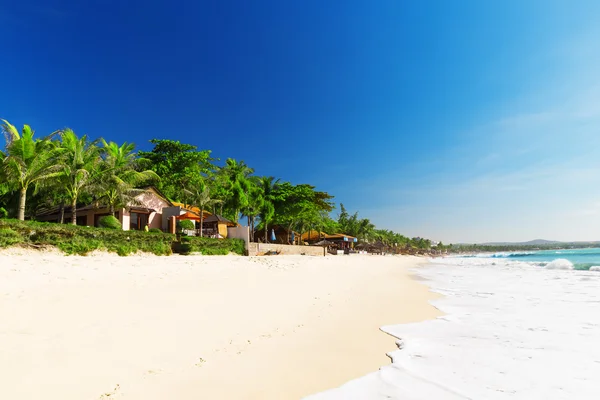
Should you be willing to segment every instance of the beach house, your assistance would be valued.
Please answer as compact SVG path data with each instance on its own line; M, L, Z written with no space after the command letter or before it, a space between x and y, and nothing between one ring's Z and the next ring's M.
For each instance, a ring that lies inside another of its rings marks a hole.
M174 206L171 202L154 187L147 187L142 193L137 196L130 206L116 209L114 215L121 222L123 230L143 230L147 224L149 228L156 228L164 230L162 213L163 209ZM104 216L110 215L110 209L103 204L94 203L76 208L76 219L77 225L98 227L99 219ZM60 222L62 213L64 223L70 221L72 216L72 208L68 206L61 209L61 207L55 207L39 212L36 216L36 220L47 222Z

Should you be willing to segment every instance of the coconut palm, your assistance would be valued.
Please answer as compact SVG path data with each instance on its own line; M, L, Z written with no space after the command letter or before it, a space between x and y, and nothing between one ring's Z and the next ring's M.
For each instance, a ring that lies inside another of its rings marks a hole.
M260 209L259 217L264 225L265 243L269 242L268 241L268 224L272 221L274 214L274 202L275 198L274 193L279 183L279 179L275 180L271 175L270 177L260 177L258 184L262 192L263 200Z
M115 208L135 204L136 202L135 198L145 191L141 189L137 189L137 187L160 180L159 176L152 170L138 171L136 168L143 159L137 157L134 144L125 142L120 146L113 142L107 142L101 138L103 162L101 168L101 181L99 184L99 200L108 206L111 214L115 215Z
M188 189L184 189L184 193L190 205L198 207L200 210L200 236L203 237L203 227L204 211L208 208L220 203L222 203L222 200L210 198L210 186L203 182L196 182L193 188Z
M6 160L6 155L1 149L0 152L0 197L9 191L8 179L7 179L5 171L3 167L4 163L5 158Z
M220 170L226 190L230 193L226 202L232 212L232 218L236 223L238 222L241 210L248 206L249 202L249 192L251 187L251 183L248 177L255 171L246 165L244 161L237 161L229 157L226 161L226 165Z
M100 150L97 145L97 141L90 142L86 134L79 139L73 130L67 128L60 133L63 152L61 156L63 167L58 176L58 180L64 189L72 208L72 214L71 223L76 226L76 214L77 202L80 195L93 186L94 180L99 173L100 157L99 159Z
M2 120L2 129L7 140L6 152L3 156L2 169L5 180L4 189L11 187L19 193L18 220L24 220L26 207L27 191L33 185L42 184L57 176L63 166L56 161L61 151L51 139L51 136L39 139L34 139L34 132L29 125L24 125L21 133L6 120Z
M242 214L247 217L250 234L250 241L254 241L255 221L257 216L259 216L264 203L264 197L262 188L259 186L260 178L254 176L249 178L249 184L247 194L248 202L246 206L242 210Z

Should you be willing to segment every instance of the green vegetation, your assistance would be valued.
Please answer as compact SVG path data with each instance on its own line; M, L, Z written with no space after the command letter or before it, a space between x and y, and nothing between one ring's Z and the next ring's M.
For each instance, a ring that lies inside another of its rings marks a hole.
M0 224L0 248L4 248L17 245L28 247L38 247L53 246L67 254L86 255L95 250L112 252L122 256L143 252L151 253L157 255L171 255L174 249L181 254L200 253L204 255L226 255L231 253L244 255L244 241L239 239L221 239L194 237L182 237L179 244L175 235L163 233L159 230L153 228L153 233L141 231L127 231L77 226L61 224L26 221L21 221L13 219L1 219Z
M181 246L180 253L183 254L200 253L203 255L226 255L232 253L242 255L245 253L244 241L240 239L216 239L201 237L183 237L181 240Z
M95 250L100 250L117 253L122 256L133 254L139 251L151 253L158 255L168 255L172 253L172 244L176 240L175 235L151 235L142 231L125 231L84 227L52 223L21 221L10 219L2 219L0 223L0 246L5 247L17 244L36 246L53 246L68 254L74 254L85 255Z
M455 253L469 253L500 252L517 252L522 251L524 252L546 250L572 249L587 248L596 248L600 247L600 242L547 242L549 243L527 244L514 243L498 244L457 244L445 246L448 252Z
M122 230L122 227L120 222L117 218L112 215L108 215L110 216L104 216L99 218L98 223L99 227L102 228L117 230Z
M195 229L195 225L192 221L188 220L182 220L178 222L178 227L182 230L191 230Z
M161 234L163 233L160 229L156 228L150 228L148 232L150 233Z
M9 228L0 228L0 248L4 248L9 247L22 242L23 240L20 234Z
M410 238L388 230L379 229L368 219L349 213L341 203L337 216L332 215L336 207L332 195L306 183L295 184L271 177L256 175L254 170L243 161L227 158L223 163L211 156L211 150L202 150L193 145L165 139L152 139L153 150L135 152L135 144L107 142L103 139L92 140L85 136L78 137L71 129L66 128L41 138L34 137L34 131L26 124L20 132L7 121L3 120L2 128L6 141L5 149L0 152L0 211L0 216L35 220L39 212L53 208L60 210L59 222L64 223L65 208L72 209L70 223L75 225L77 221L76 211L79 206L91 204L100 208L107 208L112 214L119 208L134 206L144 187L154 185L170 200L223 216L237 223L243 218L249 227L251 241L268 241L269 228L278 225L301 234L310 230L318 230L329 234L342 233L356 237L363 246L376 245L388 252L427 252L431 247L431 241L420 238ZM185 229L195 229L189 221L179 225ZM444 246L437 246L435 250L445 250Z

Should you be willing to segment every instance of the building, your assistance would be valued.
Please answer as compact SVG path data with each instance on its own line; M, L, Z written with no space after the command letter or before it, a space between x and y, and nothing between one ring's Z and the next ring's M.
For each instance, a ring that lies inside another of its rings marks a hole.
M116 209L114 216L121 222L123 230L143 230L147 224L149 228L157 228L165 231L163 223L163 210L174 205L154 187L148 187L144 192L137 196L131 206ZM99 219L104 216L110 215L110 209L104 205L94 204L76 208L76 217L77 225L98 227ZM35 216L38 221L51 222L60 222L61 211L61 207L54 207ZM63 222L67 222L71 221L72 211L71 207L64 207L63 211L64 215Z

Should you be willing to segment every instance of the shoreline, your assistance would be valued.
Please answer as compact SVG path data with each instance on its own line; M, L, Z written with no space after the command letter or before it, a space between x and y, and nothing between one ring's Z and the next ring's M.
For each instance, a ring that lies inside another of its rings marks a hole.
M391 363L386 354L394 350L396 338L379 328L388 325L422 321L442 314L428 302L438 296L421 283L411 278L411 269L424 262L424 258L404 256L307 257L303 256L263 257L143 257L85 257L50 254L12 256L0 254L0 296L3 300L0 316L6 325L0 353L8 366L0 370L10 384L0 389L2 397L21 397L69 400L90 398L163 399L168 397L181 399L212 398L268 399L299 398L337 387Z

